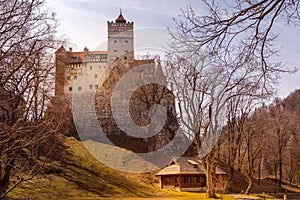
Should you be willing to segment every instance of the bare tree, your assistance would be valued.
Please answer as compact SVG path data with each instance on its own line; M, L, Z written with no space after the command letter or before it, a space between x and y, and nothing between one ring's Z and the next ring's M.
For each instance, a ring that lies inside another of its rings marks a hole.
M43 0L10 0L6 1L0 0L0 69L1 73L0 78L0 141L0 199L23 181L33 178L37 173L41 165L38 154L39 148L50 135L54 134L59 126L54 126L53 118L49 116L45 118L44 114L52 94L53 80L52 74L54 65L52 55L57 43L54 37L57 21L54 14L47 11L43 6Z
M227 159L227 164L230 169L228 180L228 185L229 189L233 183L233 179L234 171L241 169L241 149L243 137L246 127L245 127L250 116L250 113L255 106L255 100L246 96L237 96L228 101L227 107L227 123L225 129L221 146L222 151L224 155Z
M297 140L295 133L292 133L288 141L286 149L286 153L284 155L285 158L287 158L285 162L285 170L286 176L290 186L292 186L294 180L296 176L297 170L297 161L298 161L300 156L298 155L299 151L299 143Z
M191 138L195 140L199 155L202 159L202 164L206 172L207 184L207 196L211 197L215 196L214 186L215 155L214 146L217 142L225 122L227 103L232 99L239 96L251 96L256 97L256 87L251 87L253 75L245 69L244 74L240 73L240 66L228 68L220 68L218 64L209 54L185 54L181 52L172 51L168 60L167 67L169 82L172 87L178 103L179 116L183 131Z
M275 1L269 0L259 1L246 1L238 0L224 8L212 1L202 0L207 12L205 15L198 15L189 5L175 20L177 27L176 31L171 33L172 37L169 54L171 57L172 66L175 66L177 77L173 75L173 80L177 79L173 84L179 88L189 86L189 92L185 94L184 99L190 103L185 103L185 113L191 113L193 117L189 117L190 114L180 115L191 121L187 124L181 123L190 128L192 124L198 124L199 130L192 129L196 137L207 130L216 131L212 128L219 125L212 123L213 117L218 118L226 103L232 98L236 96L253 96L264 98L274 93L274 84L277 83L280 73L285 72L292 72L287 68L285 69L281 63L272 61L271 58L276 55L277 51L274 47L274 41L277 37L272 31L275 21L282 20L288 23L299 24L298 6L300 2L279 0ZM203 57L209 57L209 65L214 66L213 75L204 70L203 65L198 66ZM210 198L215 196L213 189L209 184L207 194ZM215 84L212 84L210 79L203 77L209 77L215 80ZM184 79L181 83L178 79ZM208 155L207 158L214 157ZM209 162L213 163L213 158ZM207 174L208 178L212 175Z
M269 129L271 135L270 139L273 135L274 140L273 147L272 149L276 152L276 156L274 158L274 170L275 180L278 181L279 186L281 186L283 178L283 155L289 139L290 135L289 131L292 126L292 118L291 114L285 111L283 106L280 100L279 99L275 99L274 105L272 105L271 104L269 113L270 115L270 123L271 127ZM279 176L277 179L277 174L279 174Z
M261 161L260 156L262 153L263 148L264 144L264 139L265 135L263 133L264 130L262 125L261 116L262 113L264 113L260 110L265 108L259 108L261 109L256 109L254 113L248 118L246 123L242 141L242 148L241 146L242 152L243 161L242 164L242 169L247 178L248 184L247 188L245 190L245 194L249 194L252 188L253 184L254 170L256 167L255 165Z
M298 1L271 0L257 1L252 1L236 0L231 4L221 5L213 1L202 0L204 7L207 11L207 15L199 15L189 6L186 11L182 11L182 15L176 21L179 31L184 31L189 38L187 41L183 36L180 40L179 46L184 45L191 46L196 52L204 48L212 54L217 54L224 62L229 63L234 66L239 63L242 65L252 60L256 60L255 67L261 67L261 71L258 80L263 79L264 87L267 91L271 92L270 83L274 83L280 74L280 72L290 72L289 68L284 68L280 62L273 62L270 58L278 52L274 47L274 41L278 35L273 32L275 22L299 25L300 19L298 11L299 5Z

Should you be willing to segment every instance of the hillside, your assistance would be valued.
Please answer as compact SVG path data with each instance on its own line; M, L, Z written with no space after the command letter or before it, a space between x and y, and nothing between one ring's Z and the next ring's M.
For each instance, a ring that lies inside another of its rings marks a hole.
M205 193L195 193L168 191L159 189L158 180L155 176L155 172L151 173L137 174L122 172L108 167L101 163L88 152L83 144L72 137L67 137L58 135L60 143L56 148L53 155L50 157L51 161L45 167L42 173L32 180L25 182L8 195L9 199L93 199L117 199L148 198L159 199L163 198L168 199L205 199ZM121 162L125 168L135 165L143 166L146 161L134 155L130 151L123 149L114 149L105 145L97 143L91 141L87 141L89 146L96 146L99 151L97 156L104 157L114 153L114 162ZM285 190L268 180L263 180L260 186L255 182L253 190L254 193L269 192L284 192ZM246 180L244 176L237 172L235 177L235 181L233 193L239 193L246 185ZM130 162L124 162L124 158L132 154ZM234 199L229 195L223 195L224 199Z
M9 193L8 198L12 200L29 199L35 199L39 200L48 199L99 199L138 199L142 198L165 199L206 199L205 193L196 193L180 192L164 190L159 190L159 181L155 176L156 172L140 174L128 173L122 172L111 168L101 163L87 151L83 143L72 137L67 137L59 134L58 138L59 142L50 158L49 163L45 165L43 172L29 181L24 182L11 192ZM97 143L92 141L87 141L85 145L96 146L99 151L96 157L107 157L106 162L121 162L124 168L130 168L132 165L141 166L146 162L131 152L117 147L113 148L106 145ZM124 162L124 158L131 157L130 162ZM224 194L224 199L233 199L230 195L226 196ZM107 155L114 154L113 160Z
M56 147L55 155L51 157L51 161L46 165L43 173L35 177L33 180L25 182L19 187L12 191L9 196L14 199L22 199L26 198L35 199L65 199L77 197L77 198L92 197L108 197L115 196L130 197L135 196L140 197L147 196L151 196L154 192L158 182L152 174L134 174L124 173L110 168L101 163L90 154L85 148L83 144L72 137L67 137L60 135L59 139L62 143ZM128 154L129 152L125 150L119 150L119 154L114 158L118 159L118 155ZM135 162L140 162L137 156ZM106 153L104 150L103 155Z

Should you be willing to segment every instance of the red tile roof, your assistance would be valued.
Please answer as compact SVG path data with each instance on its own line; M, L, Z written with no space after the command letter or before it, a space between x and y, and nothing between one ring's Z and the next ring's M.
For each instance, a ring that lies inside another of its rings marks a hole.
M117 23L126 23L126 21L122 14L122 11L120 11L120 13L117 19L116 20Z

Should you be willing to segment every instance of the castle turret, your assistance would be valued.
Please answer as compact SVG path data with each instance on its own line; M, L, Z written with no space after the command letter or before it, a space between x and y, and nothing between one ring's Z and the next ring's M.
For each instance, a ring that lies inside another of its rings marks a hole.
M65 70L68 58L67 52L64 47L63 44L55 53L56 58L56 62L55 81L55 96L62 96L64 95L65 77Z
M115 60L118 59L129 60L133 60L134 58L134 49L133 26L133 22L127 22L125 18L123 17L122 12L121 10L120 13L118 17L115 21L107 22L108 26L108 63L110 63Z

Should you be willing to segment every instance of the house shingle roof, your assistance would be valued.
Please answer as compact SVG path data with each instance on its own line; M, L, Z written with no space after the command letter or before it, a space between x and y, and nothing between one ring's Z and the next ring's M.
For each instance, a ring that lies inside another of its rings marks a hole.
M190 174L205 174L205 172L203 168L199 159L191 157L180 157L178 158L172 158L168 166L159 171L156 175L156 176L169 175ZM216 174L225 174L227 173L217 167L216 170Z

